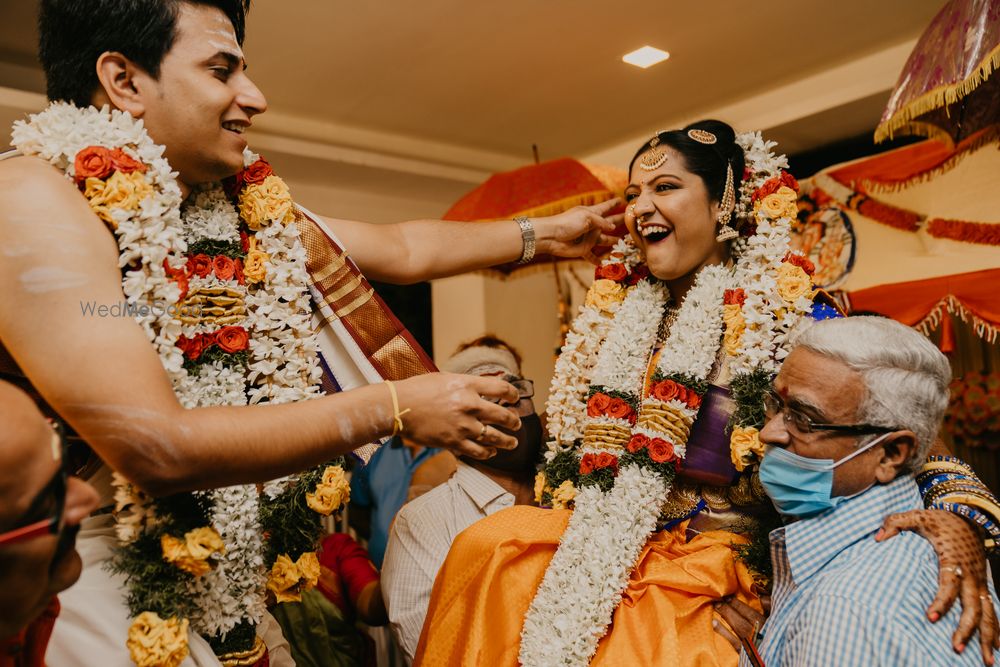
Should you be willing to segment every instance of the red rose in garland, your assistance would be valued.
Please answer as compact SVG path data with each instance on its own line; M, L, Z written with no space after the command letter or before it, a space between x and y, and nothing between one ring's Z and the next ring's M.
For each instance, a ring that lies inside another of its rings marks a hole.
M591 417L595 417L605 415L608 408L611 402L611 398L605 394L601 393L596 393L587 401L587 414Z
M619 263L613 263L599 267L596 271L596 278L601 279L607 279L619 282L623 280L628 276L628 272L625 266Z
M137 171L144 174L147 168L145 164L133 158L127 154L120 148L116 148L110 152L109 156L115 170L124 173L132 173Z
M627 445L626 448L630 453L635 453L643 449L647 448L650 441L649 437L640 433L632 436Z
M188 258L187 268L190 275L195 275L203 278L208 276L213 271L213 263L211 258L207 254L201 253Z
M675 382L671 380L664 380L654 384L652 388L651 395L658 400L666 402L674 399L678 397L680 386Z
M618 461L617 457L609 453L603 452L596 456L594 463L595 470L602 468L611 468L615 476L618 472Z
M675 452L672 444L660 438L653 438L650 442L648 448L649 455L652 460L658 463L666 463L672 461L676 458Z
M100 146L89 146L80 150L77 154L74 161L74 179L77 185L81 185L90 177L104 179L111 175L115 168L111 153L107 148Z
M265 159L261 158L247 167L241 173L242 182L241 187L247 185L262 183L266 178L274 173L272 168Z
M633 269L626 282L630 286L636 285L640 281L649 276L649 270L647 266L643 264L640 264Z
M607 410L608 416L621 419L630 419L634 416L634 412L630 405L625 401L619 398L612 398L609 403Z
M240 326L226 326L215 332L215 343L224 351L230 353L236 353L247 349L249 337L246 329Z
M213 260L213 269L216 277L222 280L228 280L234 277L236 267L234 261L226 255L218 255Z
M245 283L245 277L243 271L243 263L242 259L238 258L234 260L234 274L238 284L243 286Z
M579 470L580 474L583 475L590 474L594 469L594 460L595 458L593 454L587 453L581 459Z

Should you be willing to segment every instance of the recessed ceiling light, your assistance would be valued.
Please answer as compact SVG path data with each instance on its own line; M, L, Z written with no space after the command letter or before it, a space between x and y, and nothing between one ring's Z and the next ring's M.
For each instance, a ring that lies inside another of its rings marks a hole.
M669 53L660 49L648 45L622 56L622 60L626 63L645 69L666 60L670 57Z

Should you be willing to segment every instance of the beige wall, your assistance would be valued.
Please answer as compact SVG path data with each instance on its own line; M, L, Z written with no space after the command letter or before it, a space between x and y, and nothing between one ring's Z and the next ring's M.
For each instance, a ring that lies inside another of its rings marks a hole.
M849 211L848 215L854 225L858 246L855 267L844 286L849 291L890 283L901 282L1000 267L1000 247L974 244L935 238L922 232L914 233L895 229ZM876 199L929 216L983 222L997 222L1000 218L1000 190L997 176L1000 172L1000 152L993 147L987 147L968 156L952 170L898 192L873 195Z

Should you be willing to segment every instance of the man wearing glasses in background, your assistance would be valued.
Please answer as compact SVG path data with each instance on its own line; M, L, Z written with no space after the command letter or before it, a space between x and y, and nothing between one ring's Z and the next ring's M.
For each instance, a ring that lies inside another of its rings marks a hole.
M773 607L765 625L760 614L736 600L717 604L717 610L735 634L719 624L718 629L739 651L742 645L741 665L830 665L863 667L907 665L981 665L979 652L960 645L949 651L947 642L960 614L957 607L927 625L924 604L936 594L938 574L937 558L929 542L910 532L886 541L879 532L886 515L924 508L918 486L947 482L946 476L914 479L938 431L947 403L951 371L948 361L924 336L892 320L874 317L853 317L819 322L803 333L781 368L766 404L766 423L759 437L768 446L760 468L760 481L788 524L770 533L773 574ZM993 665L999 654L980 637L983 661ZM994 607L998 604L991 586Z
M513 450L500 450L490 459L481 461L463 457L459 458L456 471L449 480L403 506L392 525L382 573L382 588L392 631L404 652L408 663L412 662L428 607L435 578L456 536L473 523L497 511L518 504L530 504L533 500L533 485L542 445L542 428L532 400L534 389L532 381L522 378L519 355L509 344L493 336L484 336L460 347L458 352L441 365L442 370L461 374L498 377L510 383L518 390L519 402L511 407L520 416L521 428L514 434L519 442Z
M0 381L0 522L0 667L25 667L44 664L45 648L59 609L55 595L71 586L79 577L83 563L75 549L75 538L80 522L95 509L98 501L97 493L89 484L77 478L68 477L60 432L44 418L30 398L14 386Z

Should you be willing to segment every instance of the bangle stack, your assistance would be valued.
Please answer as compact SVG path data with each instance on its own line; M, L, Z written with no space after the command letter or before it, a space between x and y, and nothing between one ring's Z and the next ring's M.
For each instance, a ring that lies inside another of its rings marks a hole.
M997 499L981 481L967 463L955 457L934 455L929 457L916 478L926 508L931 509L939 509L961 516L980 528L986 536L985 545L988 552L997 551L1000 543L1000 504Z

